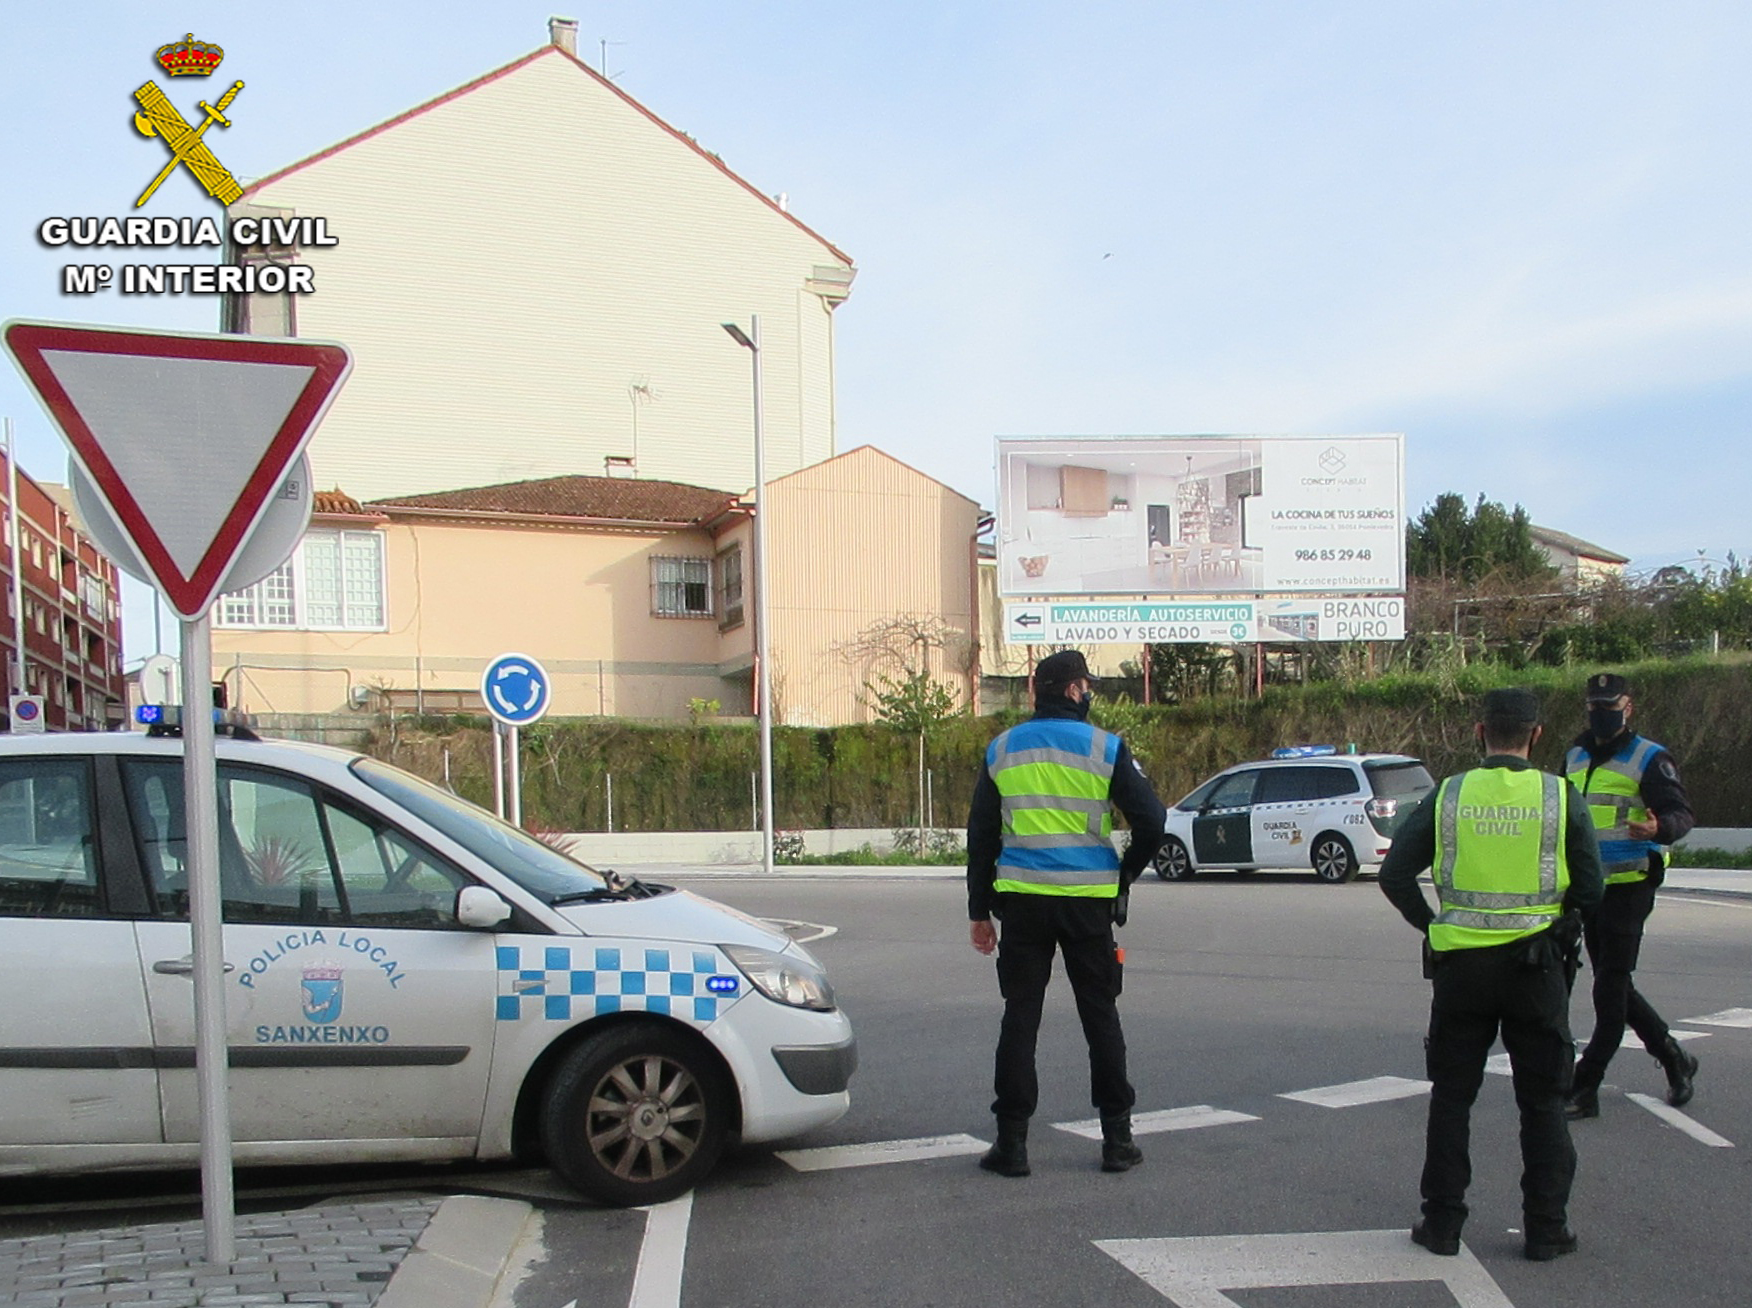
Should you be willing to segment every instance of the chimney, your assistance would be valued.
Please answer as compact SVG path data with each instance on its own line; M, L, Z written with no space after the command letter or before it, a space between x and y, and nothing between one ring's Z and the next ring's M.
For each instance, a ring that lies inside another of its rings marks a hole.
M549 22L550 43L572 57L577 58L577 33L578 23L576 19L557 17L550 17Z

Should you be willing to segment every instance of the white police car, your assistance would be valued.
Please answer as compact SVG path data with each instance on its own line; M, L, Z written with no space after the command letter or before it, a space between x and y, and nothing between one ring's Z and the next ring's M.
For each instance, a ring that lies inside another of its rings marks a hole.
M769 1141L833 1122L846 1111L856 1043L820 965L802 948L765 924L690 893L592 871L470 804L386 764L325 746L222 738L217 746L231 1111L237 1161L251 1164L543 1156L580 1191L611 1204L641 1204L678 1196L708 1173L728 1140ZM193 1165L199 1152L180 739L91 734L0 738L0 972L8 1005L0 1036L0 1174Z
M1405 813L1435 786L1421 760L1401 754L1339 754L1332 745L1284 747L1269 759L1237 765L1213 776L1168 810L1167 835L1153 865L1160 878L1183 880L1206 868L1312 870L1321 881L1337 885L1352 879L1364 865L1378 865L1390 847L1392 834Z

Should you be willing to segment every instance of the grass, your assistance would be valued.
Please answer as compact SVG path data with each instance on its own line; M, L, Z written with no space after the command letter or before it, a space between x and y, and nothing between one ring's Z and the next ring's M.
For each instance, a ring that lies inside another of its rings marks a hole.
M1672 848L1670 865L1680 867L1741 869L1752 866L1752 852L1734 852L1712 847L1691 848L1682 845Z
M805 853L780 859L786 865L879 866L964 866L966 853L960 850L934 851L922 855L899 850L878 852L868 842L856 848L829 854Z

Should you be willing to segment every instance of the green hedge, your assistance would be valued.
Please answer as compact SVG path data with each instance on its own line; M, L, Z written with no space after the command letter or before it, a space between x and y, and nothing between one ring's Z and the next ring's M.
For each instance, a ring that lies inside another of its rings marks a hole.
M1419 755L1438 776L1476 761L1472 727L1478 695L1496 685L1525 685L1540 693L1549 725L1534 761L1556 770L1566 745L1582 724L1582 669L1504 669L1482 664L1439 676L1394 675L1367 681L1269 689L1263 699L1210 699L1172 708L1097 703L1096 718L1122 731L1166 800L1172 801L1214 771L1284 744L1314 742ZM523 732L523 794L526 825L539 830L605 830L609 776L613 778L615 830L748 830L753 824L750 778L759 759L756 731L748 724L651 726L598 718L544 722ZM1752 661L1737 657L1650 662L1622 668L1635 689L1636 726L1674 751L1703 826L1752 826L1752 711ZM783 828L907 827L916 821L914 740L880 725L822 729L778 727L774 733L776 825ZM399 718L373 734L369 752L432 779L443 776L447 750L451 783L460 795L490 806L491 731L483 718ZM937 826L963 822L986 743L1019 715L953 719L934 737L929 752Z

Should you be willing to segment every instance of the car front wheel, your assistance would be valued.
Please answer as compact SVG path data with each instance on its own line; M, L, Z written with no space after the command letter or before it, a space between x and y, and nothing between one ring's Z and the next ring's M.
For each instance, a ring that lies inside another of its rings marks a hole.
M545 1092L541 1128L547 1159L566 1180L585 1195L615 1206L634 1206L674 1199L694 1187L714 1166L726 1143L733 1095L724 1071L709 1055L677 1033L651 1024L617 1027L587 1039L569 1054Z
M1358 865L1350 846L1342 837L1333 833L1325 833L1315 840L1311 853L1312 867L1317 877L1323 882L1330 884L1340 884L1352 880L1357 873Z
M1176 837L1169 835L1154 860L1154 868L1160 880L1188 880L1197 872L1184 843Z

